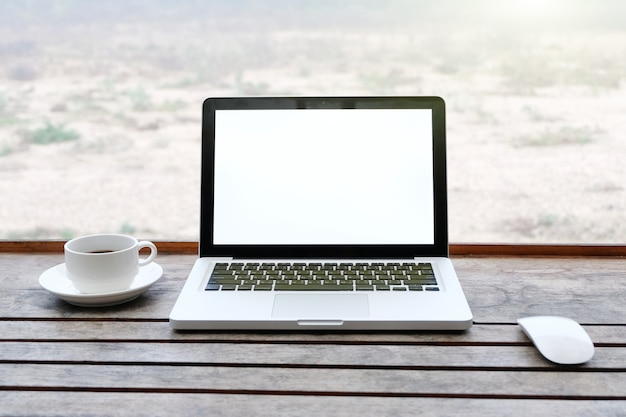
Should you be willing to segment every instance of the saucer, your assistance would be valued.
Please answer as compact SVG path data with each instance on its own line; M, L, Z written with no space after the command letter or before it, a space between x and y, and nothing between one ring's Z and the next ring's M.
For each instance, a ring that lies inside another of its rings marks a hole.
M161 266L154 262L139 268L139 273L129 288L121 291L93 294L88 294L82 293L75 288L71 281L67 278L66 273L65 264L60 264L47 270L40 276L39 281L42 287L59 298L73 305L84 307L100 307L116 305L131 301L138 297L152 285L162 276L163 270Z

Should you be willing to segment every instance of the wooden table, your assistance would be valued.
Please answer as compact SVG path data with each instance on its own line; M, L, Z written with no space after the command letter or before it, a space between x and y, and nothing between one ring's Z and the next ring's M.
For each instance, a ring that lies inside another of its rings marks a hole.
M467 332L342 333L178 332L170 328L167 318L196 256L181 254L160 254L158 260L165 270L164 277L138 299L122 306L102 308L80 308L59 300L38 285L39 274L64 260L62 253L0 253L0 415L35 415L230 416L346 416L457 415L485 417L507 415L626 416L626 260L618 257L453 257L455 265L475 317L475 325ZM582 323L597 346L593 360L584 366L557 366L543 359L515 323L519 317L546 314L568 316Z

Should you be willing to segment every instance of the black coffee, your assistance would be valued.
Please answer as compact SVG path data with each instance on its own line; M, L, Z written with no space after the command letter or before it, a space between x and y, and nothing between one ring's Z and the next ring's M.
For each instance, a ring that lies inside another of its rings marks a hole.
M86 253L90 253L97 254L102 253L109 253L116 252L113 250L96 250L94 251L90 251Z

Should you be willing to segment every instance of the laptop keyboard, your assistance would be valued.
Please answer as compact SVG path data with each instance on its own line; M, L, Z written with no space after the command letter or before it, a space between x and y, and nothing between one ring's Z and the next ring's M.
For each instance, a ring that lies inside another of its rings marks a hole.
M232 262L234 263L217 263L205 289L209 291L397 291L440 291L430 263L412 263L408 262L396 263L246 263Z

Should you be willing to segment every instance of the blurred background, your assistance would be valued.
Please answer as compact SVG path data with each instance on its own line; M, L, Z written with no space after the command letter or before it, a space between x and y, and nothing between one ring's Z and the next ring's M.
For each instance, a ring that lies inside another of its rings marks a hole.
M201 103L208 96L269 95L439 95L447 101L450 242L510 243L624 243L626 239L626 82L626 3L618 0L471 0L329 0L307 1L273 0L111 0L103 3L74 0L3 0L0 9L0 240L67 239L86 233L121 232L155 240L197 241L199 225Z

